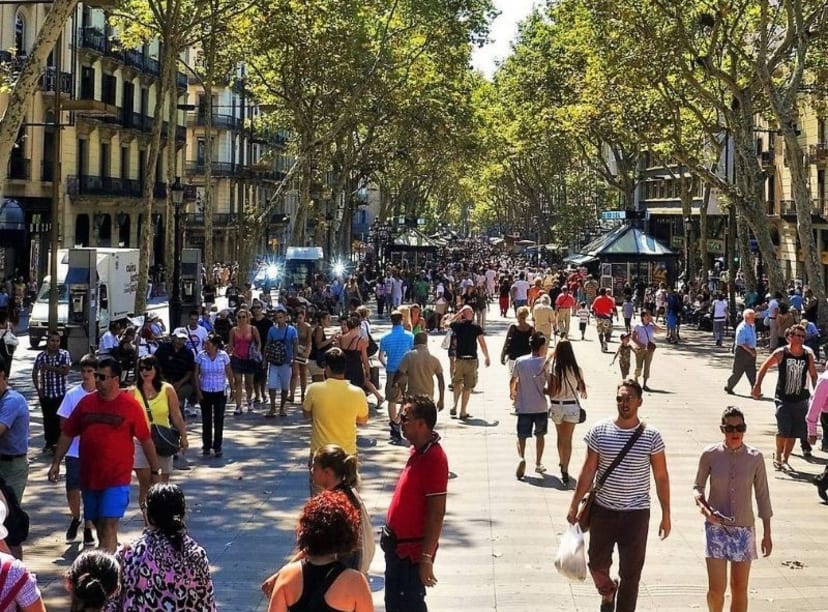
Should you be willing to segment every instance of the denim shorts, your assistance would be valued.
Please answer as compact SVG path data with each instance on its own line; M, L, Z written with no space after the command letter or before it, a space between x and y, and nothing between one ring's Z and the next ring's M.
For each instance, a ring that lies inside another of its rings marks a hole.
M541 436L546 434L548 430L548 415L545 411L541 413L534 413L518 414L517 423L517 434L518 438L523 439L530 438L533 434L533 427L535 436Z
M65 456L65 463L66 472L65 481L65 485L66 491L81 490L80 479L80 462L78 457Z
M100 519L122 519L129 502L130 485L117 486L110 487L101 491L95 491L83 490L82 492L84 519L94 521Z
M231 355L231 368L234 374L247 374L251 375L256 373L256 368L260 365L251 359L242 359Z
M290 389L290 384L292 373L292 369L290 364L278 365L270 364L268 367L267 386L269 390L276 390L288 392Z

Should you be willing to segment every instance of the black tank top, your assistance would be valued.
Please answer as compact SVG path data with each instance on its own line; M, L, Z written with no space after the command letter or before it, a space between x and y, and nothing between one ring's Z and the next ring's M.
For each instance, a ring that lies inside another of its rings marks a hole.
M778 368L778 379L776 389L776 398L784 402L797 402L806 400L811 396L807 384L807 377L809 372L810 352L806 350L799 356L792 355L786 346Z
M359 340L359 336L352 338L347 348L342 349L345 355L346 363L345 377L351 384L360 388L364 388L365 380L361 349L358 348Z
M534 332L534 328L530 327L528 330L522 331L515 325L511 331L507 353L509 360L514 360L521 356L531 353L530 342L531 337Z
M329 606L323 598L333 583L347 568L337 561L323 565L315 565L303 560L302 565L302 574L303 586L301 598L287 608L291 612L344 612Z

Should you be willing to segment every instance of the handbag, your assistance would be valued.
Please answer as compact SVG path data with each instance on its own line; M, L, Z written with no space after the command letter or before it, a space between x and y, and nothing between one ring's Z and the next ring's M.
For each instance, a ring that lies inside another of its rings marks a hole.
M578 423L580 424L586 422L587 414L581 403L577 392L573 389L571 384L567 378L565 378L567 384L572 392L574 398L577 405L579 409L579 419Z
M175 429L154 423L153 417L146 397L142 388L138 387L140 393L143 400L149 421L152 438L157 454L162 457L167 457L172 456L179 452L180 448L180 433Z
M614 469L616 468L627 454L638 439L642 435L645 428L645 423L641 422L639 426L616 457L582 500L576 516L576 521L584 532L588 532L591 521L591 511L596 495Z
M250 360L254 361L256 363L262 363L263 359L263 356L257 344L253 343L249 346L249 351L248 355Z

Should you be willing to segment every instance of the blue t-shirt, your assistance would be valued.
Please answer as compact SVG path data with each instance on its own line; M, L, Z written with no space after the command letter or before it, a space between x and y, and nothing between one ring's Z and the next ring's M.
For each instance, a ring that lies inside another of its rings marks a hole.
M29 427L29 411L25 398L18 392L9 387L0 398L0 424L5 425L8 429L4 435L0 436L0 455L19 455L27 453L28 449Z
M285 328L281 328L276 324L269 329L266 341L284 341L285 345L286 353L288 357L288 361L285 365L289 366L293 359L294 353L294 347L298 340L298 334L296 328L291 325L287 325Z
M414 337L412 333L407 331L400 325L393 325L391 331L386 334L381 338L379 346L380 351L385 353L386 357L386 369L387 373L395 373L397 370L402 359L406 353L413 349Z

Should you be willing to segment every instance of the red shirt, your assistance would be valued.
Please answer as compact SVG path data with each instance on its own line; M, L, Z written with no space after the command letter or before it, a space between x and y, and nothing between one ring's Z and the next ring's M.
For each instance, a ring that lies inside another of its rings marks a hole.
M448 466L446 454L438 442L439 436L420 450L412 447L409 459L398 480L386 517L386 522L398 539L420 538L420 541L398 544L397 553L400 558L409 558L415 563L419 561L422 550L422 538L425 532L427 497L447 494L448 474Z
M146 414L136 400L127 392L121 391L117 397L110 401L103 400L98 392L83 397L62 427L63 433L71 437L80 436L79 452L82 490L101 491L110 487L130 485L134 459L134 439L145 440L151 438Z
M599 316L603 318L611 318L613 313L615 312L616 306L614 298L605 295L603 296L599 296L595 298L592 304L592 308L596 316Z
M576 305L576 301L572 294L561 293L556 299L555 304L556 309L564 309L571 308Z

